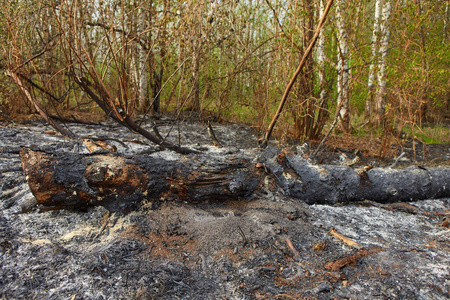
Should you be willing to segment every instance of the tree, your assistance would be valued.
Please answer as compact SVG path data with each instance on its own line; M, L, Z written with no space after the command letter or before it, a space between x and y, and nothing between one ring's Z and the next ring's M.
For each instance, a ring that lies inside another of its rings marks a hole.
M380 44L378 60L378 90L377 95L375 100L376 114L376 123L381 126L384 122L386 90L387 74L386 75L387 60L389 48L389 37L390 33L389 26L389 19L391 12L391 5L390 0L384 0L383 5L381 12L380 33Z
M151 22L152 18L150 11L152 6L152 1L148 2L148 6L140 5L138 9L138 13L137 34L144 43L137 45L139 54L138 59L138 85L139 89L138 94L139 107L142 112L147 112L149 108L152 104L149 98L149 65L152 58L150 49L151 43L151 34L149 28L149 22Z
M350 132L351 130L349 106L349 55L348 38L344 13L346 8L344 0L338 0L336 3L336 19L338 31L338 62L337 101L337 105L340 106L340 111L339 115L341 122L341 127L344 132Z
M377 0L375 6L374 27L373 27L371 51L371 61L369 71L368 87L369 91L369 95L366 100L365 115L373 119L375 124L382 125L384 121L387 76L386 72L388 52L389 50L389 37L390 33L389 26L389 19L391 12L391 5L390 0ZM372 111L373 101L375 106L375 116L372 115ZM375 79L377 83L377 87L375 89Z
M375 10L373 30L372 36L371 53L368 82L368 88L369 94L367 100L366 98L365 113L366 117L371 117L372 113L373 97L375 85L376 64L378 45L380 27L379 22L380 24L380 14L381 8L380 10L382 0L377 0L375 4Z

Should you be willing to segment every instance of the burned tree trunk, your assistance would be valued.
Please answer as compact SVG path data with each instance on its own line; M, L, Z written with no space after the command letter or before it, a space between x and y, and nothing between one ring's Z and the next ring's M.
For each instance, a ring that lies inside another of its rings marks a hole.
M257 189L262 178L267 175L274 177L278 186L286 195L303 200L309 203L347 203L353 201L372 200L382 202L410 201L435 198L450 197L450 167L425 169L414 167L403 169L353 169L349 167L326 165L314 165L302 158L273 148L266 149L256 167L250 160L228 155L216 156L208 154L191 154L179 160L167 159L162 155L135 155L132 159L110 154L99 154L83 155L71 153L53 154L22 148L21 152L22 164L30 187L38 202L46 206L81 208L91 205L103 205L109 208L124 208L145 199L170 201L177 200L193 203L209 200L215 201L234 200L249 196Z
M310 204L317 203L332 204L368 200L380 202L389 202L410 201L450 197L450 168L446 167L434 168L428 168L410 167L402 169L378 168L367 167L355 169L349 167L330 165L313 165L301 157L293 155L272 148L267 150L263 157L267 168L275 177L279 187L292 197L301 199Z
M57 208L82 208L92 205L103 205L109 208L124 208L145 199L152 200L178 200L190 202L197 202L207 200L229 200L250 195L256 188L260 176L247 160L227 158L228 159L207 160L198 156L191 156L187 162L174 161L148 155L140 155L133 158L127 158L111 154L82 155L73 153L53 154L22 148L20 152L23 167L30 189L40 204Z

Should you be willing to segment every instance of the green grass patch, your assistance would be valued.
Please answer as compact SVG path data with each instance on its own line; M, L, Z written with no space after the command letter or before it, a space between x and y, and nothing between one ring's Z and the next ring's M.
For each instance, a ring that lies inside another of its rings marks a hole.
M410 129L412 128L405 128L402 130L409 135L427 144L450 144L450 128L439 126L430 127L426 127Z

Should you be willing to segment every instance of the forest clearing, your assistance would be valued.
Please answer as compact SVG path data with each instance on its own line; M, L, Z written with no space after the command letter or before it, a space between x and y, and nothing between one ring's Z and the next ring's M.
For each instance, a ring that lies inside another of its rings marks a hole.
M450 1L408 0L346 0L159 1L153 0L1 1L0 112L0 296L7 299L325 299L336 298L359 299L449 299L450 136Z

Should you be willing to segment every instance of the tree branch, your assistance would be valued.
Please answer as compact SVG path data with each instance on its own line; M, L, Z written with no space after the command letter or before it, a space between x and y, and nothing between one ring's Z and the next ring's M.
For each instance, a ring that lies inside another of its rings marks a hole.
M282 111L284 106L287 101L287 98L298 76L302 70L307 58L311 52L318 38L321 28L322 28L327 16L333 2L333 0L329 0L323 14L322 18L320 20L310 44L303 55L302 59L299 65L287 86L283 95L276 113L273 118L268 128L268 130L264 138L261 143L261 147L266 147L272 133L274 127Z

